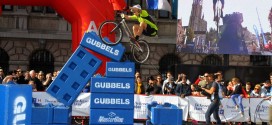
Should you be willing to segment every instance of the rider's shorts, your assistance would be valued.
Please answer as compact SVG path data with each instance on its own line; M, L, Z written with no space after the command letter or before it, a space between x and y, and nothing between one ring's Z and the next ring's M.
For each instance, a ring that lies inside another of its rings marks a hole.
M144 35L149 36L156 36L157 34L157 30L153 28L150 27L150 25L147 25L147 27L143 32Z

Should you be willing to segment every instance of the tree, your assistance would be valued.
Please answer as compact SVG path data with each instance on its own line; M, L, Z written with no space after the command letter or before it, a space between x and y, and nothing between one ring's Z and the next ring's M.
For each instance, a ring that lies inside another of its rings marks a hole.
M195 36L195 35L193 30L190 26L187 30L186 34L188 38L188 41L193 42L193 40Z

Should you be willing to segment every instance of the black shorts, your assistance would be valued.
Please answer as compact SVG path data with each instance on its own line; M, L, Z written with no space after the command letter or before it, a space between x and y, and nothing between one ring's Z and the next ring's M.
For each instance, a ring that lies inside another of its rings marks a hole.
M150 27L150 25L147 25L147 27L144 31L143 29L143 34L146 36L156 36L157 34L157 30L153 28Z

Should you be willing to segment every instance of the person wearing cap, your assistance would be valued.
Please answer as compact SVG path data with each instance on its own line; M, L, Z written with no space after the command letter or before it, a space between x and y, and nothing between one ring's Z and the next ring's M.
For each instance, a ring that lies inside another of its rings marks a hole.
M134 37L131 37L130 40L134 42L135 41L137 41L142 34L146 35L147 36L156 36L157 34L158 28L153 20L146 10L142 10L141 6L138 4L128 8L133 12L133 15L124 15L124 18L127 20L136 20L140 23L138 24L134 24L133 27L133 31Z

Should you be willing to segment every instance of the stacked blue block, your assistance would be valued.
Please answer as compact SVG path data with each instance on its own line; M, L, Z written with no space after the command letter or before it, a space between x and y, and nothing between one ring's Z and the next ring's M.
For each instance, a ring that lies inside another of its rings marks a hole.
M151 102L151 104L147 104L147 118L150 122L151 112L151 108L153 107L157 107L155 106L159 105L156 101L152 101L154 102Z
M177 107L178 106L172 105L168 105L168 104L166 105L158 105L155 107L151 107L151 114L150 119L151 117L151 123L154 125L182 125L182 110ZM172 115L169 115L170 114Z
M71 109L70 107L62 106L58 106L47 105L43 106L33 107L32 112L32 119L31 124L34 125L70 125L71 123Z
M119 63L111 62L107 62L106 67L106 77L116 77L120 78L120 77L124 78L128 77L129 78L134 78L135 70L135 63L127 62Z
M61 70L59 74L56 78L51 84L46 91L60 102L61 102L66 106L71 106L75 100L84 88L87 83L91 78L93 75L97 70L101 64L103 62L94 56L83 47L79 46Z
M96 52L101 54L112 59L116 61L120 61L124 53L125 49L121 44L118 44L114 46L110 46L103 43L98 35L94 32L89 32L85 33L83 38L80 44L80 45L85 47Z
M99 124L103 124L107 125L112 124L121 125L119 124L129 125L133 125L134 107L134 80L135 64L130 62L108 62L106 65L106 71L107 77L103 78L104 77L98 77L92 78L91 82L91 86L90 107L91 105L90 114L90 124L93 125Z
M32 100L32 86L28 85L19 85L12 82L10 82L6 84L0 84L0 119L1 125L9 125L22 124L29 125L31 124Z

